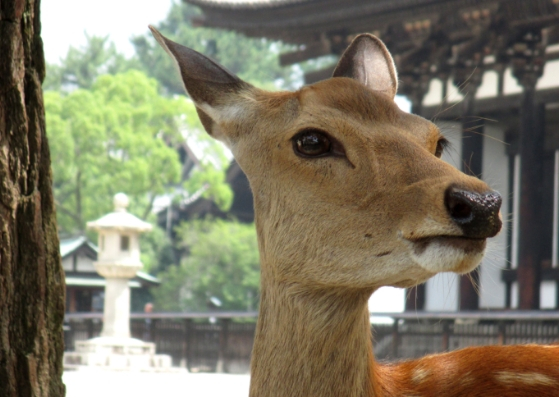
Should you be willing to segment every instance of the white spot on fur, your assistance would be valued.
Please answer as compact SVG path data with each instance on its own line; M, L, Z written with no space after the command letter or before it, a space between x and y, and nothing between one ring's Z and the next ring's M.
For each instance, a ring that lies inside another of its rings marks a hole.
M201 102L196 105L201 109L217 123L226 123L231 122L236 120L240 120L244 118L246 113L246 108L241 104L235 104L213 107L206 103Z
M496 372L495 377L498 382L508 385L513 386L520 384L528 385L533 386L552 386L557 385L557 381L550 377L546 375L538 373L533 372L525 373L518 373L507 371Z
M459 382L462 387L465 387L473 385L475 381L475 378L472 376L471 371L469 371L463 375Z
M419 384L423 382L425 379L431 375L431 371L429 369L423 368L416 368L413 372L411 379L415 384Z
M436 240L429 243L420 254L415 253L412 247L412 257L418 264L426 270L433 273L456 271L461 273L473 270L481 261L485 251L483 250L477 253L467 253L462 249L450 246ZM471 268L461 269L456 269L465 261L471 264Z

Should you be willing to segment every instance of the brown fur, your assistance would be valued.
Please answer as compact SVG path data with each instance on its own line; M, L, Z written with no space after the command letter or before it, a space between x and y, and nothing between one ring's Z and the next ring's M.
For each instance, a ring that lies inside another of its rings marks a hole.
M473 348L384 367L375 363L372 353L367 300L381 286L411 287L442 271L469 272L479 264L485 248L485 240L460 239L463 233L445 208L445 191L451 186L482 194L490 189L484 182L461 173L434 155L441 133L433 123L399 110L392 99L398 86L392 60L382 42L369 35L359 36L343 56L333 78L291 93L268 93L250 86L199 55L154 33L155 37L177 62L187 88L209 133L227 144L249 179L253 193L262 270L262 296L252 362L251 397L496 396L559 396L558 349L531 346ZM294 153L293 136L308 128L323 130L343 146L343 155L308 159ZM453 243L439 236L456 236Z

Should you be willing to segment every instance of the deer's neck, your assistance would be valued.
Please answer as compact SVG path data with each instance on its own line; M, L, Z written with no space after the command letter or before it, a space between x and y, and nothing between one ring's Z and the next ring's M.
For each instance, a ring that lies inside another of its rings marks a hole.
M253 352L251 368L251 397L275 397L280 396L299 397L370 397L378 395L375 391L374 373L370 327L367 300L370 294L366 292L355 292L350 296L336 292L312 291L302 289L295 285L286 285L272 282L263 274L262 294L259 318Z

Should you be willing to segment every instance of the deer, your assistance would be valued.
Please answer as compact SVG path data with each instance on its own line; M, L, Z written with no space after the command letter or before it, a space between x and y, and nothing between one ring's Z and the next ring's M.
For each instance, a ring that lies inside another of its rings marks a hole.
M472 347L396 363L381 364L374 359L368 305L369 296L382 286L410 288L441 272L469 273L480 264L488 240L501 230L501 196L480 179L466 175L440 159L447 142L436 125L420 117L400 110L394 101L398 84L393 58L381 40L370 34L358 35L342 55L331 78L291 92L266 92L245 82L208 57L167 39L151 26L154 37L175 62L187 92L194 103L201 122L209 135L225 143L248 178L253 194L256 227L261 265L261 292L259 313L251 361L250 397L521 396L559 396L559 346L525 345Z

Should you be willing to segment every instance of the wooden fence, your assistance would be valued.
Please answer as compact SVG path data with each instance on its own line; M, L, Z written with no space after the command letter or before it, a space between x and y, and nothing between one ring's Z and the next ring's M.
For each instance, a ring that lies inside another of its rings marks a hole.
M517 311L503 312L485 312L436 313L416 312L378 314L392 319L394 324L376 324L373 328L374 353L379 360L388 361L418 357L428 354L453 350L469 346L482 345L536 343L559 343L559 312L546 312L542 311L524 312ZM131 332L133 337L156 343L157 353L171 355L174 366L185 366L191 371L239 373L248 373L254 335L257 313L220 312L216 313L171 313L131 314ZM74 342L99 336L102 326L102 313L68 313L66 317L65 334L66 351L74 350Z

